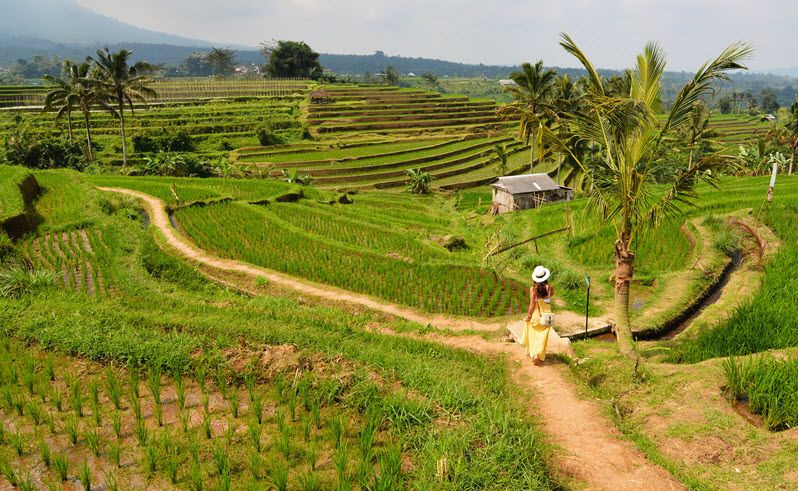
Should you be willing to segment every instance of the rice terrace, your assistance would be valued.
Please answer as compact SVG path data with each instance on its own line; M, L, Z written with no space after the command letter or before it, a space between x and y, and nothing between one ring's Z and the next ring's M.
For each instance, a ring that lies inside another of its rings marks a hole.
M695 29L689 53L659 28L629 50L621 28L609 37L625 57L615 65L602 34L565 26L517 46L463 42L510 64L488 65L396 56L319 54L303 41L254 42L245 27L265 18L261 7L221 14L209 36L237 43L229 48L131 25L124 8L111 16L100 1L38 0L8 7L0 32L0 489L252 489L307 490L483 489L734 490L798 489L798 168L798 73L766 69L773 53L760 30L724 38L714 49ZM333 3L290 5L266 25L282 39L302 27L315 45L328 38L331 52L382 42L419 50L418 39L393 39L392 23L379 28L356 11L342 33ZM171 31L214 13L201 4ZM166 15L144 0L140 11L154 20ZM618 19L637 20L635 10L617 5ZM591 0L578 15L603 15ZM500 23L498 1L497 12L483 12L486 23ZM783 18L795 20L798 8L784 5ZM442 57L452 45L438 35L438 47ZM452 12L453 25L464 25L463 12ZM368 15L388 15L377 1ZM509 22L506 36L520 35Z

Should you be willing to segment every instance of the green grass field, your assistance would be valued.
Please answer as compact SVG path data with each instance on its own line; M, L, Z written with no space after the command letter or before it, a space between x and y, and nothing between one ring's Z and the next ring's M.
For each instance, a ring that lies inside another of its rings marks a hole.
M68 230L65 236L46 232L19 245L21 255L33 248L32 262L39 267L50 267L55 248L75 258L84 253L79 240L84 229L96 253L94 238L101 238L110 290L98 296L72 285L54 286L19 299L0 299L0 407L5 438L0 445L1 480L39 488L69 480L124 487L190 488L228 485L310 487L439 487L437 461L449 461L446 486L455 489L522 487L540 489L556 486L546 473L539 438L512 393L508 371L488 358L425 341L380 334L367 328L376 321L400 330L424 331L424 327L377 317L367 311L355 314L289 297L239 295L210 283L186 264L161 251L128 200L89 189L82 176L69 172L36 172L45 189L42 202L61 206L41 208L43 231ZM393 214L423 215L429 208L413 202L395 203L391 195L364 198L372 203L386 203L385 220ZM267 182L257 191L243 189L240 196L261 197L280 191ZM240 189L240 181L214 182L220 194ZM388 235L368 247L393 246ZM441 226L431 214L429 228ZM514 466L505 466L509 455L514 455ZM77 216L67 217L63 210L74 210ZM310 211L323 207L302 203ZM433 254L420 246L418 255Z

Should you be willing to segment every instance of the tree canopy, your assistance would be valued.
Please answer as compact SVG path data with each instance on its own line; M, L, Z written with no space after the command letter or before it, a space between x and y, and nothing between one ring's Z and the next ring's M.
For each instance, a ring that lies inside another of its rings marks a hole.
M282 40L277 42L276 46L272 45L262 45L261 51L267 59L266 70L271 77L288 78L292 78L296 77L301 78L310 77L316 74L321 75L322 68L319 62L319 53L315 52L304 41L290 41Z
M228 76L233 74L236 62L234 51L232 49L218 48L213 47L211 51L205 55L206 64L211 67L214 74L220 76Z

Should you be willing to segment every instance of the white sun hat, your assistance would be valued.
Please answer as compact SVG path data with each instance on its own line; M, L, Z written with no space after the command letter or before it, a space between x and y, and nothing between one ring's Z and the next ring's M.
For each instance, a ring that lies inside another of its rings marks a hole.
M532 278L535 283L541 283L545 281L549 278L551 273L550 270L541 265L539 265L534 268L532 275Z

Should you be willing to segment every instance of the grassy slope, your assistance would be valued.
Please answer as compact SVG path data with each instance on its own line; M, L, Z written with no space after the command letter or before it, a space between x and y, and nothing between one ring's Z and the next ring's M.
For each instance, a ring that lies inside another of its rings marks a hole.
M361 387L372 395L339 402L348 411L381 410L385 417L384 428L412 462L405 472L405 482L414 487L437 487L435 461L446 456L450 466L449 488L544 488L551 485L543 466L540 441L513 398L513 390L503 364L462 351L448 349L426 342L380 334L367 328L376 325L402 330L423 328L365 313L355 315L333 308L308 305L289 298L239 296L204 282L191 269L150 247L149 232L128 217L124 199L105 210L119 209L110 216L100 212L101 195L91 190L73 193L70 189L82 189L81 178L70 173L37 173L49 186L44 197L60 206L41 209L48 230L81 225L101 228L115 254L112 270L116 290L111 298L92 299L65 291L52 291L19 300L0 300L0 323L3 333L54 350L103 362L127 363L145 368L160 367L192 374L201 366L228 366L227 354L245 342L254 346L289 344L332 361L342 357L377 373L385 385ZM415 402L389 388L399 386L422 397ZM64 211L73 209L75 217Z
M30 172L23 168L0 165L0 181L4 182L0 189L0 222L10 217L23 212L23 202L18 185Z

